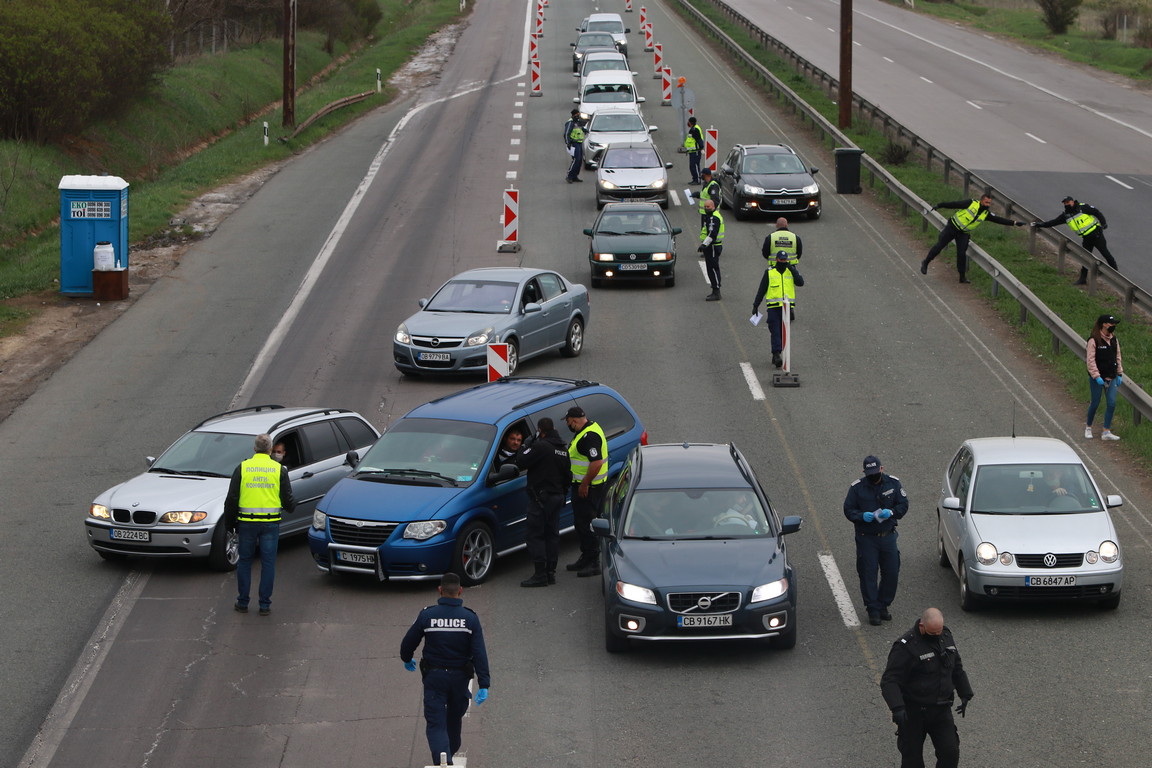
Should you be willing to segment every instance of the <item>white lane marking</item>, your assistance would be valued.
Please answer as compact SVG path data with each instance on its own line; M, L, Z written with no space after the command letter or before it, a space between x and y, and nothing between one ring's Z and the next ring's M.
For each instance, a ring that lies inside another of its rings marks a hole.
M971 101L966 101L966 103L975 108L979 110L982 110L983 108L977 104Z
M765 394L750 363L741 361L740 365L743 375L754 400L761 401L765 399Z
M516 119L523 119L523 113L513 113L513 118Z
M827 31L831 32L836 33L836 31L835 29L830 27L826 27Z
M513 180L517 178L518 172L513 170L514 171L506 171L506 179Z
M819 552L818 557L827 581L830 587L836 604L844 623L849 629L861 626L853 603L831 552Z
M809 21L813 21L814 20L813 18L809 16L805 16L804 18Z
M853 43L853 45L861 47L863 47L862 44L854 40Z
M1034 140L1042 144L1046 144L1046 141L1030 133L1026 132L1025 131L1025 135Z
M524 106L524 102L522 101L515 101L513 106L519 108Z
M519 155L517 154L509 154L508 159L509 162L518 162L519 160Z
M512 138L509 143L513 146L519 146L521 143L521 139L517 138Z
M674 189L669 191L670 198L672 205L677 206L681 206L681 201L677 192Z
M935 84L931 80L923 76L920 76L920 79L927 83L931 84Z
M1107 175L1104 177L1129 190L1135 189L1135 188L1121 181L1110 175Z
M512 131L514 132L518 132L522 131L522 125L520 124L513 124L512 127Z
M882 56L883 60L889 63L895 63L894 60L891 59L885 56Z

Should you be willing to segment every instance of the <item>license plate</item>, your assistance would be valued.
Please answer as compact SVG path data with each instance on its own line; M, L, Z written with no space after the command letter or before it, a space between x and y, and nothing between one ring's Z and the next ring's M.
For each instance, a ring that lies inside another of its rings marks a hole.
M337 559L347 562L361 564L374 565L377 559L373 553L367 553L343 551L337 551Z
M449 361L451 358L449 353L437 352L420 352L418 355L418 359L422 361Z
M622 271L646 271L649 267L645 264L627 263L623 263L618 267Z
M112 529L110 532L110 538L116 540L137 541L150 542L150 532L145 530Z
M791 206L796 204L796 199L790 199L783 198L779 199L774 199L773 204L778 206L787 205Z
M683 627L709 627L732 626L732 614L720 614L718 615L678 616L678 626Z
M1076 581L1076 577L1071 575L1049 575L1047 576L1031 576L1025 577L1025 583L1027 586L1040 587L1052 587L1075 586Z

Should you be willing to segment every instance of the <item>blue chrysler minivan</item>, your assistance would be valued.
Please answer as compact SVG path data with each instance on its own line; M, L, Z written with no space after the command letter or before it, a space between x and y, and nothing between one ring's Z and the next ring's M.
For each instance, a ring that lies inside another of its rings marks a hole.
M381 580L430 580L452 570L467 585L480 583L490 575L495 559L525 546L527 500L524 473L511 476L495 472L498 450L508 433L535 434L539 419L549 416L561 431L564 427L564 414L575 404L601 426L608 440L610 477L616 476L633 447L647 443L647 435L636 413L620 394L599 383L552 378L508 377L446 396L417 407L390 426L356 464L354 472L334 486L317 505L308 537L311 554L321 571L372 575ZM572 530L571 506L567 503L561 514L561 531Z

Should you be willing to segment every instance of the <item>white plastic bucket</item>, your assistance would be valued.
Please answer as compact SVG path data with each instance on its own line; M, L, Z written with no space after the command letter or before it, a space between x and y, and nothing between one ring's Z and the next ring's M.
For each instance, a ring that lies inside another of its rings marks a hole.
M113 271L115 268L115 251L113 245L107 241L101 241L96 244L93 255L94 261L94 269L98 271Z

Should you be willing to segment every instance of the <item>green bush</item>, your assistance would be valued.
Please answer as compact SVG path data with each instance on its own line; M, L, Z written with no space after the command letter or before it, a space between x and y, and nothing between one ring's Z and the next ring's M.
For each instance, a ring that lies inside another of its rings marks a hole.
M1082 0L1036 0L1037 4L1041 8L1044 24L1051 33L1059 35L1065 34L1078 17Z

